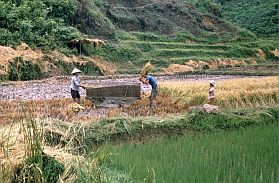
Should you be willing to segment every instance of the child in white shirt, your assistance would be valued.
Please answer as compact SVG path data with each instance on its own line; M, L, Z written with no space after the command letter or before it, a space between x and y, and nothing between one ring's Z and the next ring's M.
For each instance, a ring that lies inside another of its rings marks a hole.
M209 93L208 98L209 100L209 104L213 104L215 97L215 91L214 87L215 85L215 81L213 80L210 81Z

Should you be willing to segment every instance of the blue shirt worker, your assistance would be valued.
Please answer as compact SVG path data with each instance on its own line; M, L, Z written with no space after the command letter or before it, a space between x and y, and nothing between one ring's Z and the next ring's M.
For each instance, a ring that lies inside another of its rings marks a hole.
M81 72L80 70L75 68L71 73L72 76L73 74L71 81L71 87L70 85L71 91L71 95L73 99L73 101L79 104L80 104L80 98L79 89L80 87L84 89L86 89L86 87L81 85L80 83L80 79L79 75Z
M157 82L154 77L151 76L146 74L145 76L140 78L140 80L143 84L147 84L151 85L152 88L150 98L149 96L150 102L150 108L152 108L153 109L157 107L156 102L156 97L158 92L157 89Z

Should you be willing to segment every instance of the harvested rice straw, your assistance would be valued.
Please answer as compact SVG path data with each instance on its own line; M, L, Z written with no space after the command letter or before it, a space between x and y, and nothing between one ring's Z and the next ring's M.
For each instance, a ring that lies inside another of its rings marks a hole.
M149 62L147 63L146 63L142 70L140 74L142 76L140 77L144 77L147 73L148 75L148 71L149 72L155 67Z

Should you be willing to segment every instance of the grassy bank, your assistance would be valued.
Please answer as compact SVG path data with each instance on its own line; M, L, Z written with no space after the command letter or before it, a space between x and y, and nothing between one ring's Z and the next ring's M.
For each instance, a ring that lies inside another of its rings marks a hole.
M45 142L49 145L55 146L59 144L64 145L69 143L77 149L83 149L87 150L97 145L101 145L105 142L114 143L121 143L127 141L144 141L148 139L166 136L173 136L173 135L186 133L190 131L197 132L210 132L227 130L232 129L239 129L251 126L266 124L275 123L279 120L278 112L278 108L265 108L263 109L247 109L227 111L221 112L217 114L211 113L201 113L201 112L183 115L179 115L166 117L159 117L155 118L141 117L134 118L126 117L120 117L103 119L98 122L94 121L84 124L64 123L60 121L52 123L46 127L45 138Z
M93 120L87 123L79 123L60 121L48 119L42 120L38 118L34 119L31 111L25 111L29 114L19 117L21 123L13 123L9 126L2 126L0 133L1 138L0 145L0 158L3 159L3 166L0 167L0 182L13 182L13 180L20 182L24 181L29 182L35 181L40 182L46 181L55 182L63 181L66 182L128 182L135 179L146 180L151 183L154 177L152 167L157 175L159 170L155 169L154 165L147 162L142 161L144 167L148 166L150 172L143 172L138 178L136 175L130 176L127 169L132 170L132 167L127 167L126 173L116 167L108 165L108 158L114 159L108 149L100 150L100 145L102 146L105 142L121 144L128 142L146 142L151 139L162 139L163 136L171 137L171 141L175 142L177 137L183 134L192 134L192 138L198 137L203 138L204 134L211 134L208 132L218 132L224 136L223 132L228 132L232 129L244 129L253 126L275 125L279 118L278 108L262 108L260 109L246 109L229 111L227 110L217 114L213 113L203 113L199 112L190 114L154 118L142 117L130 118L132 117L120 117L104 119L99 121ZM224 169L229 170L230 174L218 174L218 178L213 179L218 181L224 179L226 182L235 181L236 171L241 181L245 173L237 171L243 163L238 163L243 157L242 155L236 156L237 159L227 164L221 164L227 156L223 154L221 149L216 156L224 158L217 162L221 172ZM255 177L249 177L253 172L244 177L243 180L275 180L274 174L272 174L273 169L264 165L265 159L256 156L252 156L255 161L261 164L255 164L256 170ZM193 151L193 154L204 153L204 156L199 156L193 159L192 164L195 162L200 163L204 160L209 161L205 166L211 166L211 161L213 161L214 153L202 147L210 147L215 148L213 141L208 141L208 144L202 144L201 150ZM244 170L250 171L250 164L254 166L246 153L244 159ZM172 176L181 173L186 168L180 165L168 173ZM231 152L236 149L244 150L226 140L219 143L227 143L228 149L231 148ZM273 144L263 144L263 149L269 148ZM258 173L259 166L263 166L262 170L262 175ZM201 164L195 170L206 168ZM164 152L157 146L158 150L151 150L158 152ZM238 139L237 142L246 142L246 140ZM248 137L256 142L260 142L250 136ZM265 170L272 173L267 175L265 174ZM256 155L261 154L266 151L260 151ZM214 138L222 140L222 136ZM273 158L271 154L271 161L274 162ZM183 146L180 144L175 147ZM188 154L187 150L184 154ZM255 137L260 135L255 134ZM144 159L149 159L143 156ZM274 126L272 130L276 129ZM271 177L267 179L266 176Z
M265 126L260 126L232 131L207 134L200 134L192 133L182 137L174 137L146 144L132 145L126 145L118 147L112 146L112 165L124 171L129 172L132 170L131 176L137 180L142 180L147 174L147 167L150 171L154 169L156 182L160 183L169 182L183 183L186 182L269 182L277 182L278 176L277 172L278 154L277 143L278 125L276 124Z

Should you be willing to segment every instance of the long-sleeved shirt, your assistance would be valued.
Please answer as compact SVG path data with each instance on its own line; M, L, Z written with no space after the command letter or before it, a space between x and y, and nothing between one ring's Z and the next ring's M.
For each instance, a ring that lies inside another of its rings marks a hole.
M80 80L79 76L74 76L76 75L72 76L71 82L71 86L70 86L72 90L79 91L80 84Z

